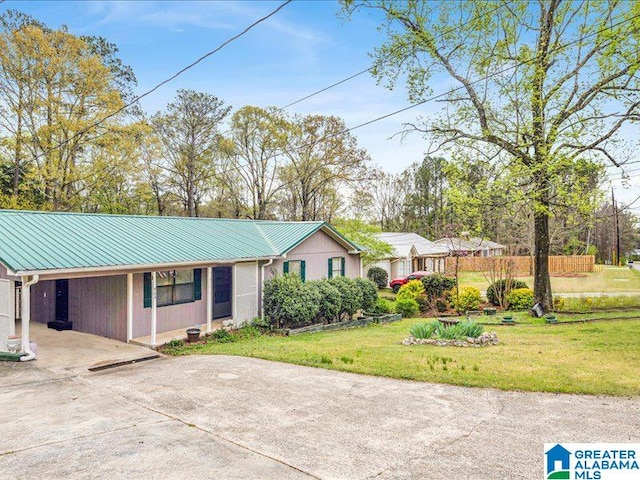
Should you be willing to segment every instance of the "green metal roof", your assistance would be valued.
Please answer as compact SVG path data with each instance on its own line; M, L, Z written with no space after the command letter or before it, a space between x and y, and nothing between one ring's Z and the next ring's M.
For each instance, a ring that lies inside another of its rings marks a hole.
M358 250L357 246L340 236L324 222L286 222L173 217L116 215L0 210L0 262L14 272L29 272L64 269L85 269L105 267L146 265L199 262L234 261L248 259L280 257L321 228L349 248Z

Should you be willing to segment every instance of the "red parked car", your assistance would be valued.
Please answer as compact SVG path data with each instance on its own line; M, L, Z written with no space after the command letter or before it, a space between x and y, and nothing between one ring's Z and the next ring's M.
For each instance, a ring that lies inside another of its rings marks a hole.
M416 279L420 279L430 274L430 272L422 271L416 271L407 276L399 277L394 279L390 282L390 286L395 294L397 293L401 287L410 281Z

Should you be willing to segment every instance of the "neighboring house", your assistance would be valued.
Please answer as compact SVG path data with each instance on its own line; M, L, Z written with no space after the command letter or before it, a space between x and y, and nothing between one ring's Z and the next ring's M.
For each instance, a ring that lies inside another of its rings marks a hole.
M452 237L450 238L443 238L436 241L434 243L447 248L452 256L473 256L490 257L503 255L507 247L504 245L491 241L476 237L473 237L466 239Z
M449 250L441 245L437 245L416 233L406 232L383 232L376 234L378 239L391 245L393 249L393 254L389 257L381 260L369 266L376 266L382 268L387 271L390 280L399 277L408 275L414 271L423 271L444 273L445 269L445 262L444 258L449 255Z
M28 339L28 325L30 320L56 326L126 341L151 335L151 345L155 345L157 333L201 324L211 328L211 320L230 319L238 326L262 313L262 283L276 272L295 271L308 280L341 275L356 277L361 275L360 249L324 222L290 222L38 212L0 210L0 350L4 350L6 336L14 334L16 317L22 318L23 336Z

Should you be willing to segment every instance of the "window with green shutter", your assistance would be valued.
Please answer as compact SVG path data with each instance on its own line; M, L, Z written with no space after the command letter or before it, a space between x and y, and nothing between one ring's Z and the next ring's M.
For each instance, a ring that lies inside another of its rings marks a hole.
M328 278L333 278L343 276L345 276L345 257L334 257L328 259Z
M176 270L156 272L156 284L157 306L160 307L192 302L202 299L202 273L201 269L191 269L187 270ZM144 308L150 308L152 303L151 280L151 273L144 273Z
M283 273L295 273L301 278L303 282L306 280L306 261L302 260L291 260L284 262L283 269Z

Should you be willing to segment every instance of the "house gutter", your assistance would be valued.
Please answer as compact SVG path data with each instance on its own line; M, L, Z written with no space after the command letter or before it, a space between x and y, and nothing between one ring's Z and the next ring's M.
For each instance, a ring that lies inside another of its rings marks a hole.
M270 256L266 257L240 258L233 259L192 261L184 262L171 262L155 264L114 265L97 267L85 267L64 269L38 270L28 271L20 270L15 272L15 276L50 276L80 274L119 272L134 271L143 272L155 270L172 269L177 269L180 267L194 267L213 264L232 264L240 262L253 262L263 260L269 260L273 261L276 258L284 258L280 256Z
M265 267L272 265L274 261L274 258L271 258L269 261L261 266L261 274L260 297L260 308L261 318L265 319L264 318L264 291L265 271ZM282 257L286 259L286 254Z
M20 361L30 361L36 359L36 354L31 351L29 338L30 334L30 318L31 314L30 310L30 287L38 282L40 277L36 274L30 280L25 282L27 276L23 277L22 294L22 350L26 355L20 357Z

